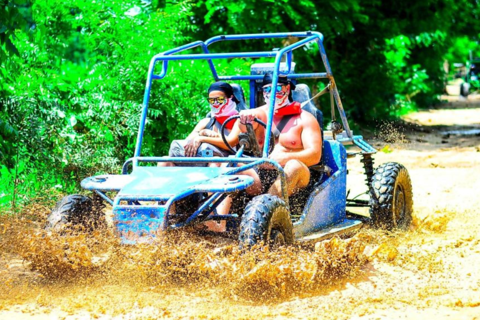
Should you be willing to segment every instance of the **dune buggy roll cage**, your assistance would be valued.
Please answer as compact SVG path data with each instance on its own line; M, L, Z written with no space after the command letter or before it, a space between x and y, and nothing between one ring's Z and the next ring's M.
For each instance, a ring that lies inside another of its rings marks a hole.
M132 163L134 167L140 162L162 161L191 162L197 161L204 162L205 158L176 159L169 157L141 157L141 148L146 121L152 81L162 79L167 75L168 61L193 60L207 60L215 81L225 81L250 80L250 109L255 108L255 81L263 79L263 75L218 75L213 59L247 58L275 58L273 72L272 87L277 86L279 74L285 75L291 79L299 79L304 78L317 79L321 78L329 80L329 92L337 107L345 132L341 142L345 144L355 144L366 153L373 153L377 151L362 140L361 136L358 140L353 136L348 123L323 44L323 36L320 32L308 31L304 32L261 34L226 35L213 37L205 41L196 41L155 55L150 62L143 102L143 107L136 144L134 156L125 163L124 168L125 172L127 163ZM208 47L214 43L224 41L256 40L261 39L288 38L290 37L302 38L297 42L281 49L274 49L270 51L223 53L210 53ZM293 50L317 42L320 56L326 72L314 73L292 73ZM263 149L263 158L267 158L268 154L274 111L275 98L270 100L265 142ZM198 47L202 49L204 53L196 54L177 54L184 51ZM286 56L286 70L280 71L280 65L283 56ZM162 62L161 74L154 73L157 62ZM332 101L332 119L336 118ZM226 162L231 162L231 157Z
M121 175L104 175L86 178L80 183L84 189L95 191L102 198L113 206L113 211L118 230L125 235L124 241L128 241L128 234L136 234L153 233L160 229L178 228L198 221L215 220L238 220L239 214L218 214L215 209L229 194L242 191L254 183L253 178L243 174L243 171L268 163L276 169L281 181L282 197L287 207L289 207L286 177L284 170L275 160L268 158L275 103L275 94L269 102L266 127L265 140L261 157L243 157L244 145L240 146L235 156L223 157L204 156L190 157L141 156L141 148L145 127L153 79L163 79L167 74L169 61L194 60L207 60L214 80L233 81L237 80L250 81L250 108L256 108L255 104L258 81L263 79L263 70L250 70L251 75L219 75L214 63L215 59L249 58L274 58L272 86L277 87L279 75L285 75L291 79L329 79L328 86L317 94L330 93L332 118L331 138L326 136L329 131L325 132L323 148L325 156L324 170L333 168L332 174L321 175L324 179L320 187L315 189L307 200L300 217L295 223L296 233L301 235L326 227L338 228L341 220L348 224L352 222L345 218L345 201L361 206L368 206L368 202L356 199L346 200L346 157L362 154L365 170L369 182L373 174L373 163L370 156L377 151L363 140L363 136L353 136L348 123L323 44L323 35L318 32L302 32L263 34L224 35L211 38L204 42L198 41L155 55L150 62L134 156L126 160L123 166ZM300 40L283 48L269 51L226 53L210 53L208 47L215 42L283 38L298 37ZM317 43L319 54L326 71L317 73L296 73L294 69L293 50ZM173 204L196 194L203 198L194 211L186 220L170 224L170 210ZM168 167L140 166L139 163L158 163L166 162L181 163L187 167ZM227 167L221 166L189 167L188 164L206 164L209 163L227 163ZM356 145L360 150L348 154L343 145ZM180 54L184 51L200 47L204 53L190 54ZM335 121L335 104L340 115L343 127ZM161 72L155 75L155 66L161 61ZM105 192L118 192L114 199L110 199ZM129 164L133 165L132 173L128 174ZM330 138L337 141L327 142ZM272 70L269 62L268 71ZM307 103L312 99L305 98Z

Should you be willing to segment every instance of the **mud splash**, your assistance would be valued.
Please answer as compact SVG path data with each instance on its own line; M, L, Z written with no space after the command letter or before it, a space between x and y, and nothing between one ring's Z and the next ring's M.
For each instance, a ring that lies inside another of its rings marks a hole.
M27 286L33 291L57 284L95 282L97 286L106 286L120 283L139 288L153 287L160 288L180 287L213 288L220 290L223 296L250 301L273 301L311 292L340 278L354 277L369 260L372 252L371 248L365 250L372 237L361 234L349 239L334 238L308 247L292 246L271 251L264 247L259 247L245 253L239 252L236 241L226 244L220 244L213 239L208 240L190 232L173 232L151 244L144 244L136 246L123 246L108 229L91 233L54 234L43 231L38 224L23 220L11 223L6 227L9 231L8 235L1 240L2 251L20 255L24 260L25 267L34 271ZM11 291L18 291L14 283L9 287ZM1 296L9 295L8 289Z
M10 265L0 266L0 281L3 289L0 293L0 309L7 309L12 305L35 305L44 307L47 314L55 307L70 313L86 311L99 316L104 314L119 315L152 307L160 299L169 299L165 292L171 293L175 296L189 296L195 300L206 295L219 301L234 301L241 304L268 305L308 297L314 297L329 287L335 287L342 283L363 277L373 263L382 263L395 267L399 266L415 271L441 272L444 268L434 249L410 254L415 248L401 242L425 233L440 233L445 231L451 218L447 212L433 212L433 217L414 217L415 229L407 232L393 233L365 228L352 238L336 238L304 246L293 246L272 250L260 246L248 252L240 252L235 241L199 235L193 230L171 232L154 243L131 246L121 245L111 230L107 229L91 232L49 233L42 229L45 214L30 214L31 219L1 219L0 224L3 233L0 242L1 261L9 261ZM16 268L22 272L12 272ZM163 313L155 316L168 316Z
M392 143L403 144L409 142L405 134L405 129L394 122L390 122L384 121L386 122L381 123L379 127L379 131L377 134L377 139L382 140L387 143Z

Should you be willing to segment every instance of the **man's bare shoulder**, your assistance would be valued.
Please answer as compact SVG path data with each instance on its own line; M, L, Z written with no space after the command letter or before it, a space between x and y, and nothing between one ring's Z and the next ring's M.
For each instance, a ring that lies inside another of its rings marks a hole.
M300 115L302 122L305 125L311 125L315 126L319 128L319 125L317 120L310 112L303 110L302 111Z

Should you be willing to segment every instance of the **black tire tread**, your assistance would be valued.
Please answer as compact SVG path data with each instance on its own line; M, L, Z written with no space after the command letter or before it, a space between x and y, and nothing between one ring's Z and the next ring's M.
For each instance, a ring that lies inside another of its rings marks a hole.
M240 227L239 238L240 248L249 248L263 241L267 242L269 235L268 233L270 224L274 223L276 225L271 228L279 226L283 229L286 244L290 244L293 243L293 226L288 209L284 201L277 197L267 194L254 197L248 204L242 217Z
M68 225L85 227L89 229L94 229L104 224L104 217L98 207L92 199L83 195L75 194L66 196L59 201L48 217L45 229L50 230L59 230Z
M389 230L396 228L403 229L407 229L410 225L412 218L413 205L411 180L407 170L404 166L398 163L390 162L380 165L375 171L371 181L370 198L370 212L373 225L380 228L385 228ZM404 221L398 226L393 218L393 204L396 184L402 184L405 195L406 203L406 212Z

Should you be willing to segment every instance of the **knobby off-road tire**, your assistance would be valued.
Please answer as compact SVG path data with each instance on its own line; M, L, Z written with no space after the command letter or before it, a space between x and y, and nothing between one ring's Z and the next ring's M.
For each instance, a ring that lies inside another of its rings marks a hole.
M89 197L81 195L68 195L58 202L48 217L45 229L53 231L62 231L66 228L70 227L77 228L79 227L89 231L105 226L105 218L101 210L103 206L100 202L94 201Z
M370 212L373 226L380 228L384 228L388 230L399 229L408 229L412 221L413 203L413 197L411 181L407 169L402 165L394 162L383 164L375 170L371 183L370 196Z
M293 233L293 226L288 209L284 201L277 197L267 194L257 196L250 201L245 209L240 225L239 240L240 249L248 249L257 244L262 242L272 247L283 245L287 245L293 243L294 238Z

